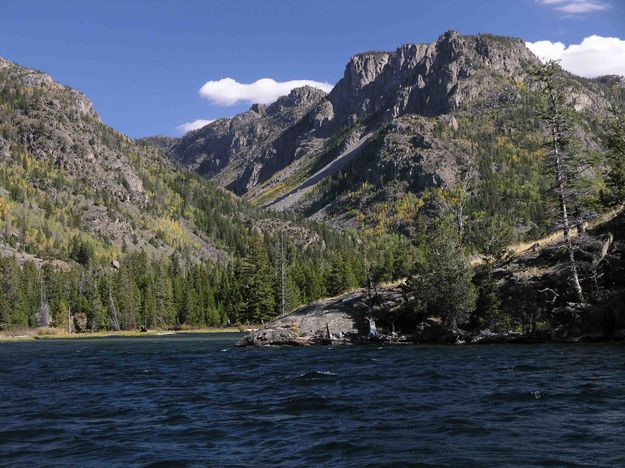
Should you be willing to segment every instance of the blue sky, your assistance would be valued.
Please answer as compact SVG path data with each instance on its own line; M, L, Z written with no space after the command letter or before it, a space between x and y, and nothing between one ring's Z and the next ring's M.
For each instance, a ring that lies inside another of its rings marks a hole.
M432 41L449 28L467 34L482 32L517 36L529 41L548 41L575 44L592 35L625 39L625 0L387 0L383 1L363 0L235 0L223 1L105 0L97 1L59 0L0 0L0 56L49 73L58 81L81 90L93 101L104 122L133 137L180 134L179 124L199 119L212 119L233 114L249 107L249 101L227 106L200 97L198 91L208 81L229 77L241 83L250 83L264 77L279 81L306 80L334 83L342 76L345 64L352 54L368 50L393 50L402 43Z

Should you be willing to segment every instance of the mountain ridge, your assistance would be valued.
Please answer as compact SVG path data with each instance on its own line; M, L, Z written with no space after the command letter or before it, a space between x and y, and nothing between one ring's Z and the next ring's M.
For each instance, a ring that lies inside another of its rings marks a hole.
M366 135L375 133L350 166L330 173L288 206L309 217L328 220L337 225L346 225L340 220L349 218L347 225L362 225L349 211L358 210L367 218L374 215L380 203L392 203L411 193L421 198L427 190L442 188L452 190L462 185L465 171L478 183L491 175L480 174L483 148L474 148L476 138L519 140L509 142L512 150L526 153L527 164L538 157L539 147L531 141L539 138L533 127L540 127L534 110L535 88L531 78L531 69L540 62L521 39L484 34L465 36L449 30L431 44L405 44L390 52L368 52L354 55L346 66L344 76L329 93L300 108L295 114L300 119L294 124L283 123L270 135L259 132L268 123L252 118L243 126L226 128L229 119L222 120L218 132L228 132L233 143L241 136L246 142L244 150L211 146L211 135L217 131L214 123L186 135L167 152L170 158L196 168L200 174L260 205L279 207L286 205L280 202L304 182L359 142ZM583 79L562 71L570 91L572 105L579 116L576 131L590 151L599 151L602 145L598 129L601 119L617 106L623 106L625 89L616 78ZM375 186L374 202L359 206L341 203L353 191L360 190L365 183ZM230 153L236 155L236 164L227 164ZM236 122L251 111L232 118ZM369 154L368 159L361 161L363 154ZM523 140L519 135L524 133L529 137ZM519 115L535 124L522 121ZM530 170L538 172L535 164Z
M323 240L313 228L304 226L298 221L262 212L228 192L174 164L163 156L163 149L173 141L168 138L135 141L102 123L90 100L80 92L58 83L48 74L22 66L0 57L0 227L0 245L2 252L24 262L35 261L40 264L47 259L62 266L69 258L74 243L89 243L102 258L115 259L126 252L145 251L151 256L179 255L186 262L205 261L226 261L245 253L241 246L251 230L274 232L277 225L294 234L292 240L300 245L323 247ZM273 107L256 107L259 112L279 111L295 104L282 97ZM154 150L155 141L160 141L162 148Z

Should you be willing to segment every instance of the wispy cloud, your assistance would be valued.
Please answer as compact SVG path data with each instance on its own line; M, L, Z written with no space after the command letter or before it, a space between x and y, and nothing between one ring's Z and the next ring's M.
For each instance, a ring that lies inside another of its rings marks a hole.
M541 41L527 43L528 48L542 60L560 60L560 65L566 70L577 75L588 77L593 77L612 74L625 76L625 40L614 37L605 37L593 35L585 38L580 44L571 44L567 46L561 42Z
M198 119L193 121L182 124L176 127L177 130L182 133L186 133L190 131L199 129L215 121L214 120Z
M608 10L611 6L610 4L602 0L536 0L540 4L553 7L557 11L570 15L574 15L597 12Z
M260 79L252 83L240 83L231 78L224 78L216 81L209 81L204 84L199 91L200 96L208 101L212 104L220 106L232 106L240 102L269 104L277 99L281 96L288 94L292 89L308 85L322 90L328 92L332 89L333 85L329 83L309 80L294 80L282 82L278 82L273 79L269 78Z

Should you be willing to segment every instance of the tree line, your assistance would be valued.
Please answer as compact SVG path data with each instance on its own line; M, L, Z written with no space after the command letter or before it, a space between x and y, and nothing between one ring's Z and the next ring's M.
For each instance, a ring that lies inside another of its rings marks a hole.
M98 260L89 244L77 240L71 254L71 261L61 268L52 262L45 262L40 268L32 262L21 263L14 257L0 257L0 325L4 328L49 326L78 331L178 327L184 326L205 327L263 323L306 303L325 297L339 294L364 285L366 281L362 249L368 249L373 271L378 282L406 276L410 263L403 239L390 236L383 245L347 243L336 249L312 248L304 255L293 242L285 241L281 249L268 234L256 233L251 236L246 255L221 262L183 263L178 253L166 258L151 257L144 251L128 253L112 264Z

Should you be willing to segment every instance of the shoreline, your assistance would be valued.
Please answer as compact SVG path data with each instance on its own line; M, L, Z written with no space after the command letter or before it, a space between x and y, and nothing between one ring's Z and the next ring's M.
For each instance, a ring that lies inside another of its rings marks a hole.
M79 333L37 334L37 329L26 329L18 331L13 334L0 333L0 344L4 342L20 342L46 340L67 339L82 339L97 338L120 337L150 337L188 334L243 333L238 327L231 327L217 328L211 327L209 328L203 328L184 330L176 330L156 329L143 332L136 330L106 331Z

